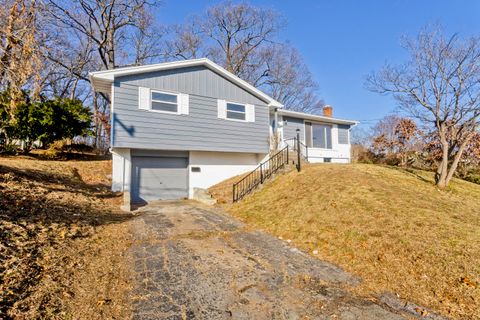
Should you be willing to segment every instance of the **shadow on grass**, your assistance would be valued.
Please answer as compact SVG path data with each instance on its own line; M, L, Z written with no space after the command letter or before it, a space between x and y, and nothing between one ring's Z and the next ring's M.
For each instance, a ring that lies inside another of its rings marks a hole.
M416 171L420 170L421 169L405 168L400 167L383 165L383 167L389 169L405 173L418 179L423 182L427 183L433 186L434 184L432 181L427 179L421 175Z
M37 287L45 276L45 264L50 263L43 258L55 248L63 247L73 239L91 237L98 226L122 223L132 219L133 215L122 212L114 207L115 199L120 195L111 192L107 184L86 184L76 169L72 168L70 172L56 174L36 169L21 169L0 164L0 248L0 315L0 319L15 319L15 312L29 312L38 304L42 305L55 303L50 301L35 301ZM58 260L61 264L68 260ZM46 315L39 318L49 318Z
M55 156L49 155L46 150L34 150L27 154L10 155L8 154L0 154L1 157L10 158L15 158L32 159L42 161L67 161L71 160L78 161L90 161L111 160L111 155L109 154L104 155L98 154L91 152L64 152L59 154Z
M0 215L2 220L17 223L21 220L42 222L47 224L56 223L67 225L77 223L95 226L111 223L120 223L131 218L131 215L114 210L110 207L98 203L98 199L113 199L121 196L117 193L111 192L107 184L88 184L83 181L74 167L70 174L55 174L35 169L21 169L0 164ZM84 196L82 201L77 201L78 195ZM12 182L7 184L4 182Z
M109 191L108 186L100 183L96 184L88 184L83 181L79 173L77 168L72 168L70 172L71 175L65 174L55 174L47 172L43 170L33 169L21 169L4 165L0 165L0 174L12 174L17 181L23 180L42 184L42 187L52 192L59 191L63 191L80 193L87 196L96 196L102 198L116 197L117 195ZM64 189L55 185L61 185L65 187Z

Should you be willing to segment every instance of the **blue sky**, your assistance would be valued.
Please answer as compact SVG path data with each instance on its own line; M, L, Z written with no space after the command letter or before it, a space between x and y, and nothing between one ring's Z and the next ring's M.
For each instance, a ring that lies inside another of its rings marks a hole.
M442 24L448 33L458 33L463 36L476 34L480 35L480 0L368 0L274 1L263 0L248 2L254 5L273 8L280 12L287 20L288 24L281 34L281 38L288 41L299 49L320 87L319 94L326 102L334 107L334 116L339 117L361 120L364 126L370 126L375 120L395 111L395 103L391 98L372 93L364 88L364 77L372 71L378 69L386 62L403 62L407 56L398 44L402 35L414 35L423 27L430 24ZM189 1L165 0L158 13L158 17L161 23L182 23L192 15L204 12L207 7L220 1Z

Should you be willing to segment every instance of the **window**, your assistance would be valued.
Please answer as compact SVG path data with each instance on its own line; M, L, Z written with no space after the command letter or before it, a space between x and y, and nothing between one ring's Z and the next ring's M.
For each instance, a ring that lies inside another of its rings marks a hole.
M229 102L222 99L218 99L217 104L218 118L230 120L234 121L251 122L255 122L255 106L252 104L246 104L233 102Z
M178 97L176 94L172 94L155 91L151 91L151 110L167 112L176 113L178 112Z
M228 119L241 120L245 121L246 119L246 110L245 105L238 104L232 103L227 103L226 106L226 118Z
M331 129L332 129L330 125L316 124L312 124L312 144L313 148L317 148L332 149L332 138Z
M349 132L350 126L348 125L338 125L338 143L341 144L349 144Z

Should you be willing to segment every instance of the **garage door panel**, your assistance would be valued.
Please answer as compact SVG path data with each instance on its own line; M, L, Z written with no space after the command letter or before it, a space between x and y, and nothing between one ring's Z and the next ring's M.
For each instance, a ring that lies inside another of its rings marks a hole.
M133 167L134 171L132 177L134 183L133 186L132 199L136 202L141 202L157 200L162 200L179 199L188 197L188 184L187 175L188 159L184 158L148 157L133 157Z

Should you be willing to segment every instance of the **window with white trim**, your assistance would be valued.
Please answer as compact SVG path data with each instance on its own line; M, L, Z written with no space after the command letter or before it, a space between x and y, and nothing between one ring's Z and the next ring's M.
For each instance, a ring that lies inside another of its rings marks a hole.
M332 126L330 125L312 123L312 144L313 148L317 148L332 149Z
M156 111L169 112L174 113L178 113L178 95L174 94L157 91L151 90L151 110Z
M246 119L246 106L242 104L231 103L227 103L226 106L226 118L229 119L237 120L241 120L245 121Z

